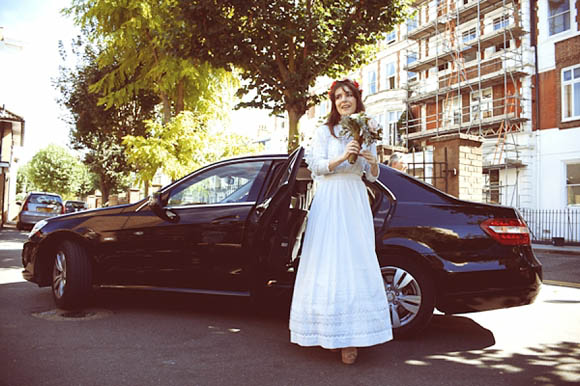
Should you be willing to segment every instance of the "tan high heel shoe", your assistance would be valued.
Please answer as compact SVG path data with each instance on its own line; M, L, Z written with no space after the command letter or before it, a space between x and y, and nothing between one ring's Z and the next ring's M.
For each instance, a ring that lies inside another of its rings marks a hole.
M358 352L356 347L349 347L345 348L342 348L341 353L342 358L342 362L345 364L354 364L357 358Z

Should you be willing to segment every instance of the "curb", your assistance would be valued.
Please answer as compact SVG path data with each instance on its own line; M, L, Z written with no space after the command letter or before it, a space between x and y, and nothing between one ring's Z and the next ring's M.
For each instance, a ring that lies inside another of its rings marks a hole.
M541 245L542 246L536 246L532 245L532 248L534 252L538 252L554 254L575 255L576 255L580 256L580 247L553 247Z

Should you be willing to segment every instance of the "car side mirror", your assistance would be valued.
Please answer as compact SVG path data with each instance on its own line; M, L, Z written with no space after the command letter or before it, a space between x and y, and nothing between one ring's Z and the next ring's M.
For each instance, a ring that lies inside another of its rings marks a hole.
M166 209L163 204L160 192L155 192L150 196L148 201L148 205L154 214L163 219L170 222L179 222L179 216L175 213L169 209Z

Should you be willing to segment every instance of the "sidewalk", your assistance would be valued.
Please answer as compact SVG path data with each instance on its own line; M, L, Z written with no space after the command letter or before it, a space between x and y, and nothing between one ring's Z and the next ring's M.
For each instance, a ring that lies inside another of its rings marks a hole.
M542 244L532 243L532 247L535 252L550 253L559 254L576 255L580 255L580 246L556 246L549 244Z

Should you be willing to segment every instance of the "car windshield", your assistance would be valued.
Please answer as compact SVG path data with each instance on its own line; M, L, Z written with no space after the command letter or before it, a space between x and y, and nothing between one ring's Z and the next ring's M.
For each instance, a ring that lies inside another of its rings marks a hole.
M34 204L41 204L50 205L61 204L61 200L60 198L56 196L46 195L31 195L29 199L29 203Z

